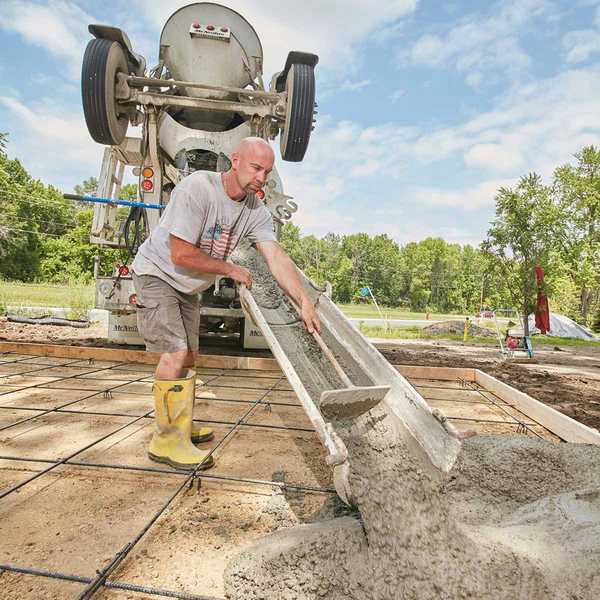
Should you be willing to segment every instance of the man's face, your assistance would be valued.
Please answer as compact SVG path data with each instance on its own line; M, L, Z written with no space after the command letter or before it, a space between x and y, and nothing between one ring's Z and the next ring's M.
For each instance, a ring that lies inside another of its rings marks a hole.
M273 167L274 161L274 156L272 151L267 147L260 145L254 145L238 153L233 153L231 158L232 162L232 169L241 188L248 194L254 194L264 187L268 176Z

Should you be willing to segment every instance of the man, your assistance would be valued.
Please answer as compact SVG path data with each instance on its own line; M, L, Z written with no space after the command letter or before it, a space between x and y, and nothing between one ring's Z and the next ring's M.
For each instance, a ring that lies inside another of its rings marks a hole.
M294 264L277 242L270 213L255 195L265 184L274 164L274 154L269 144L261 138L244 138L232 154L230 170L224 173L198 171L188 176L176 186L157 227L139 249L132 266L133 279L137 295L138 326L148 350L161 353L155 376L154 390L155 408L155 430L148 453L151 459L179 469L210 468L213 464L212 456L193 444L211 440L214 433L208 428L192 431L192 420L195 386L194 364L198 349L199 319L198 293L210 287L219 274L251 288L252 278L248 269L225 261L243 238L252 242L265 259L277 283L300 308L300 315L308 331L320 330L320 322L311 302L305 293Z

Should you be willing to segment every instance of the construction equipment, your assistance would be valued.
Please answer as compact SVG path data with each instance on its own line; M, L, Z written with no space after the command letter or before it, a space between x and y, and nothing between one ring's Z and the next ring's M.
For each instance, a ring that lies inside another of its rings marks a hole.
M162 211L131 206L129 211L109 202L119 198L127 167L138 179L139 201L145 205L166 206L173 188L183 177L196 170L224 171L229 168L229 156L240 140L249 136L258 136L270 141L278 136L283 160L298 162L304 158L314 124L316 54L294 51L289 53L283 69L274 75L267 90L263 82L263 51L257 32L240 14L226 7L211 3L194 3L177 10L167 21L161 33L158 64L147 71L145 58L135 51L126 33L115 27L93 24L88 29L94 37L86 47L82 69L82 102L88 130L95 141L106 146L96 195L105 201L95 206L91 235L91 242L127 250L129 256L111 277L97 278L96 307L110 310L109 339L122 343L143 344L137 331L135 319L135 294L127 265L139 246L158 223ZM240 337L245 347L266 347L259 331L247 324L232 280L223 278L203 294L201 326L205 334L220 337ZM297 211L297 205L285 194L278 172L274 168L266 183L264 202L272 213L277 229ZM129 124L141 127L141 137L127 137Z
M432 410L422 397L351 323L326 294L299 271L307 296L314 304L321 322L321 334L314 336L306 332L291 301L275 288L264 290L273 284L265 274L265 267L255 268L264 261L254 249L242 249L236 252L235 261L250 269L253 274L253 286L251 291L241 287L240 293L242 304L256 325L261 330L281 368L299 399L316 432L328 453L326 460L333 470L334 485L339 496L349 505L355 505L355 496L350 483L350 465L348 451L341 435L343 429L365 426L369 418L368 411L387 413L391 422L407 428L428 455L433 465L443 471L450 470L460 449L461 434L437 411Z
M493 317L501 355L506 358L524 357L529 358L533 358L533 348L530 336L526 336L524 332L525 328L524 320L520 314L516 309L498 309L493 312ZM507 322L504 334L501 330L497 315L501 315ZM516 328L518 323L520 327Z

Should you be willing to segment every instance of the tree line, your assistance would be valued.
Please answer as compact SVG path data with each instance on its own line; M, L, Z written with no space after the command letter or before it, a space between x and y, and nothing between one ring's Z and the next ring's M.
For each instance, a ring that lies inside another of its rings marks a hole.
M64 199L61 191L32 178L18 159L9 159L6 153L7 135L0 133L0 279L28 282L75 283L88 283L93 280L94 258L99 254L102 274L111 274L114 266L125 258L121 251L91 244L89 240L92 223L93 210L86 203ZM76 193L87 193L95 189L97 182L93 177L75 188ZM132 190L124 185L123 197L130 195Z
M435 237L400 245L385 234L372 236L362 233L347 235L328 234L320 239L312 235L303 235L297 226L287 222L281 229L281 242L298 266L319 284L331 281L335 301L346 303L359 301L361 288L369 286L381 304L421 312L474 313L483 308L516 308L523 314L530 314L535 306L537 292L535 266L543 267L546 274L543 291L549 296L551 310L565 314L584 324L600 326L600 151L590 145L575 155L573 164L568 163L557 168L549 183L534 173L522 177L516 186L499 190L495 198L495 213L485 239L479 247L449 243ZM110 274L115 265L127 259L122 251L89 244L93 210L82 203L64 199L58 189L33 179L18 160L7 158L6 135L0 133L0 277L7 280L86 283L93 280L94 256L100 255L103 274ZM98 182L92 177L75 188L76 193L93 193ZM121 198L137 198L136 185L123 186Z
M474 313L485 307L515 309L523 316L531 314L535 308L539 290L548 296L551 309L600 330L600 150L589 145L574 156L575 163L562 165L556 169L550 182L546 183L535 173L523 176L514 188L501 188L495 197L495 215L490 224L486 238L479 247L447 243L441 238L430 238L400 246L386 235L369 236L363 233L341 236L330 233L319 240L313 235L302 236L299 228L289 223L282 228L282 243L299 266L318 283L332 281L334 298L338 302L359 301L361 287L369 285L380 302L389 306L402 306L414 311ZM536 267L544 268L545 278L540 290L536 281Z

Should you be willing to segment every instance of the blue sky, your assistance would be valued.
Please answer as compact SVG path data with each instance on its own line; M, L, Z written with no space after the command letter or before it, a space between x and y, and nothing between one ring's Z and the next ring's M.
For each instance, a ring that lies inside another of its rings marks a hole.
M439 235L452 242L478 244L483 238L494 209L494 194L501 185L513 185L521 175L535 170L549 180L555 167L568 161L585 144L597 144L600 131L600 0L507 0L500 2L412 0L384 0L375 6L361 0L306 0L302 3L270 0L223 1L246 17L261 36L265 53L265 80L282 67L289 49L318 53L318 120L305 161L298 164L277 162L286 190L300 204L294 220L305 233L386 233L401 243ZM169 14L187 2L135 0L73 1L1 0L0 5L0 131L10 132L9 155L19 157L32 174L67 191L83 179L98 174L102 149L88 135L81 109L79 77L82 53L89 38L87 23L98 22L119 26L128 33L135 49L155 65L160 30Z

